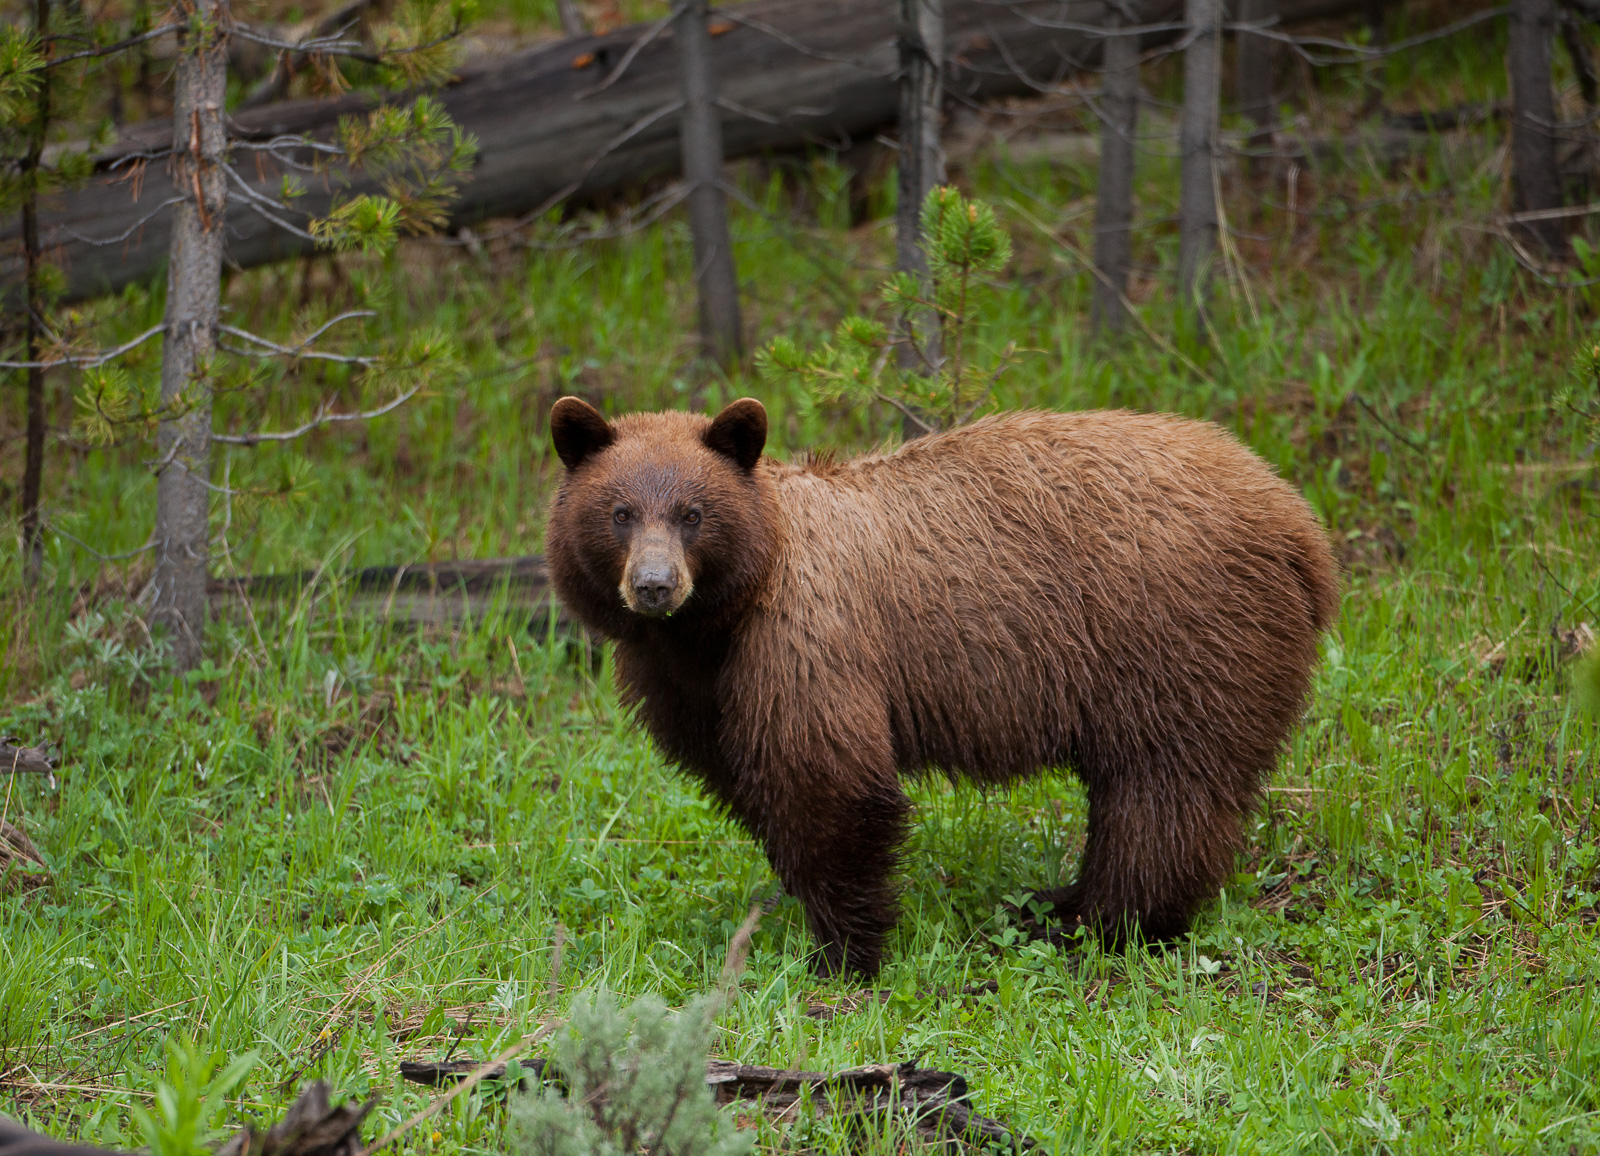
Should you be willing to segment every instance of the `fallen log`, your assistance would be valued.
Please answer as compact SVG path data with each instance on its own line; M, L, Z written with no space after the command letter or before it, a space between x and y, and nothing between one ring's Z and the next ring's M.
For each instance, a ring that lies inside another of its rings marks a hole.
M281 1121L262 1132L246 1126L218 1148L216 1156L356 1156L362 1149L360 1125L377 1101L330 1105L327 1083L316 1080L294 1101ZM0 1116L0 1156L121 1156L113 1150L58 1141L34 1132Z
M0 894L12 890L28 890L45 885L48 881L47 866L23 827L20 813L15 824L4 813L0 813ZM32 747L18 746L16 738L0 735L0 777L24 773L46 774L51 787L56 786L53 772L57 761L46 746ZM4 1121L0 1119L0 1156L5 1156L3 1151L5 1142ZM4 797L10 798L9 788Z
M0 817L0 893L14 890L25 891L48 884L47 868L35 846L20 825Z
M539 624L554 604L559 626L573 625L550 594L546 565L541 555L508 558L377 566L342 574L323 570L236 577L213 577L207 583L212 609L225 610L231 601L295 598L321 583L340 586L347 608L392 620L444 624L479 615L498 604L528 614Z
M15 773L39 773L51 776L55 766L55 759L46 745L35 747L19 746L13 736L0 736L0 774Z
M1036 1147L1035 1141L1012 1132L999 1122L971 1111L969 1085L960 1074L918 1068L912 1063L870 1065L831 1073L781 1069L710 1059L707 1064L706 1082L718 1105L740 1104L782 1122L792 1122L807 1102L853 1115L898 1116L914 1126L924 1139L938 1145L952 1141L984 1150L1025 1151ZM435 1086L463 1079L483 1067L476 1061L431 1063L402 1061L398 1069L405 1080ZM560 1085L560 1074L544 1059L521 1061L523 1087L535 1080ZM507 1065L489 1069L485 1079L503 1079Z
M470 65L439 95L450 115L479 141L478 161L452 207L449 228L455 231L488 218L530 217L565 201L584 202L678 170L678 81L670 31L635 25L604 35L574 37ZM893 125L897 116L895 5L847 0L753 0L718 10L711 59L718 78L725 153L729 157L808 148L841 149ZM88 185L47 198L40 213L42 243L65 271L68 300L112 292L161 272L167 257L175 192L166 164L170 120L125 127L116 143L98 156ZM946 0L947 90L953 100L976 102L1048 88L1097 61L1102 38L1085 29L1102 21L1106 0ZM236 140L255 146L289 134L328 139L339 118L372 108L373 96L355 94L328 101L291 101L241 111L229 119ZM271 223L236 192L229 197L227 260L232 267L247 267L304 252L310 243ZM1132 18L1153 27L1142 39L1146 49L1177 40L1183 0L1129 0ZM261 196L275 197L286 174L263 152L234 149L239 179ZM1283 0L1280 12L1285 23L1361 11L1366 0ZM310 184L296 204L296 220L323 214L347 178L337 170ZM10 220L1 235L0 283L9 294L20 283L19 224ZM353 193L373 187L358 178L347 185Z

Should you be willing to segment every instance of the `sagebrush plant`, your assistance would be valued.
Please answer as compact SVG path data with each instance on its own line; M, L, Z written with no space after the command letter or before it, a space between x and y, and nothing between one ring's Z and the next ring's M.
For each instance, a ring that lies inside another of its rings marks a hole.
M944 186L930 191L921 209L921 229L929 273L926 285L912 272L900 272L887 279L878 290L882 306L894 318L930 313L935 318L939 341L928 341L911 325L890 323L862 314L849 315L838 324L832 341L806 353L794 339L780 335L756 356L758 372L776 386L798 381L812 404L884 402L925 431L951 428L969 421L990 401L996 382L1017 353L1013 342L996 352L977 349L975 329L977 308L995 292L992 282L1011 262L1011 240L988 203L966 198L956 187ZM894 353L909 346L911 365L901 368Z
M222 1056L205 1045L174 1035L166 1039L166 1077L158 1080L151 1110L135 1104L132 1112L151 1156L210 1156L214 1143L227 1133L221 1125L225 1098L239 1086L259 1060L257 1053L245 1054L217 1072Z
M739 1156L752 1150L752 1137L737 1130L732 1119L718 1109L706 1084L706 1061L712 1020L720 1003L718 996L703 996L674 1014L655 996L645 996L624 1009L611 993L580 995L556 1043L554 1061L567 1094L544 1088L519 1099L513 1107L513 1149L517 1156L628 1156L645 1152L660 1156Z

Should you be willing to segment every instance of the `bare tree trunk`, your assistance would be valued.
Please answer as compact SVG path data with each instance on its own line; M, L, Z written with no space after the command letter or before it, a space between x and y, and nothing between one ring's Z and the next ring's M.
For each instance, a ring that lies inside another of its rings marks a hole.
M1563 201L1557 165L1555 115L1551 68L1551 45L1555 21L1555 0L1513 0L1511 7L1508 64L1513 107L1512 130L1512 200L1515 213L1559 208ZM1549 258L1561 255L1566 249L1565 232L1559 220L1537 220L1519 223L1515 230L1529 243L1537 245Z
M1132 259L1132 224L1138 114L1140 39L1137 33L1107 36L1104 42L1101 109L1102 131L1096 206L1094 262L1098 271L1092 301L1091 322L1094 332L1121 332L1126 322L1124 304ZM1128 22L1108 4L1107 30L1122 27Z
M1363 117L1373 116L1381 109L1383 101L1382 72L1384 65L1382 59L1362 64L1362 82L1365 93L1361 113ZM1370 45L1379 47L1387 44L1387 27L1386 10L1389 0L1367 0L1365 18L1368 28Z
M723 151L720 114L717 105L715 79L712 73L708 0L687 0L675 25L684 106L681 124L681 145L684 176L691 189L688 200L699 305L699 324L702 347L724 370L733 367L743 355L743 339L736 271L734 266L723 181Z
M167 628L176 669L187 670L199 664L205 620L209 537L208 510L212 396L208 363L216 348L226 210L226 132L223 117L226 88L226 0L193 0L194 21L182 40L176 68L172 162L176 188L188 197L176 207L169 268L161 388L163 415L159 428L154 620Z
M1578 14L1571 8L1564 5L1558 16L1562 40L1574 70L1583 102L1585 117L1582 127L1578 131L1581 142L1582 190L1581 196L1586 199L1590 194L1596 176L1594 124L1597 108L1600 103L1600 83Z
M571 37L586 35L588 30L574 0L556 0L556 7L561 28L564 36Z
M1596 73L1592 56L1584 38L1582 25L1576 13L1569 9L1563 9L1560 15L1561 34L1578 82L1586 112L1592 112L1600 100L1600 79Z
M1179 145L1181 161L1179 272L1179 295L1184 308L1204 306L1217 237L1217 211L1215 201L1214 167L1221 71L1221 0L1186 0L1185 17L1190 42L1184 53L1184 96L1180 119Z
M25 361L40 361L40 318L44 306L39 281L41 257L37 205L38 176L51 112L51 71L43 71L36 96L35 117L21 175L23 184L21 209L24 259ZM46 424L44 370L35 366L26 370L26 438L21 500L21 522L26 580L31 584L38 582L43 566L42 520L40 512ZM49 0L36 0L35 29L41 42L48 43L50 20Z
M1265 36L1240 30L1236 40L1236 62L1235 93L1239 114L1256 127L1249 141L1252 148L1261 148L1267 145L1276 126L1276 105L1274 87L1274 42ZM1270 21L1276 13L1276 0L1238 0L1239 23L1259 25Z
M899 0L897 43L899 66L899 142L896 229L896 269L914 274L930 292L928 265L920 229L920 213L928 194L946 180L941 142L944 47L943 0ZM898 348L897 361L902 369L925 373L943 359L939 317L929 310L901 318L902 336L908 340ZM922 431L909 417L902 424L903 435L908 441Z

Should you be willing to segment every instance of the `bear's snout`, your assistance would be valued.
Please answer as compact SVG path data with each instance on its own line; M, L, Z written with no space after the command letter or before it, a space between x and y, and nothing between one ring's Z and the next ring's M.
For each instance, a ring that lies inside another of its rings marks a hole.
M639 569L633 576L634 609L644 613L663 613L675 608L672 601L678 582L676 567L666 564L656 564Z
M672 613L681 607L692 589L680 545L665 534L652 534L647 532L632 551L620 590L624 602L630 611L652 617L661 617Z

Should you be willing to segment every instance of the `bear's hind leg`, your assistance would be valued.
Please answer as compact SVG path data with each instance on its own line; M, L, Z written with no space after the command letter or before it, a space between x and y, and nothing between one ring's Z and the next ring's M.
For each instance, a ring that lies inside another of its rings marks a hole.
M1253 775L1218 775L1222 783L1191 771L1149 767L1088 775L1089 828L1078 880L1072 887L1039 896L1056 904L1049 918L1063 922L1065 931L1078 922L1088 925L1109 945L1119 945L1135 935L1149 944L1174 939L1187 931L1194 910L1217 893L1232 871L1245 809L1254 802ZM1236 789L1240 778L1250 785Z

